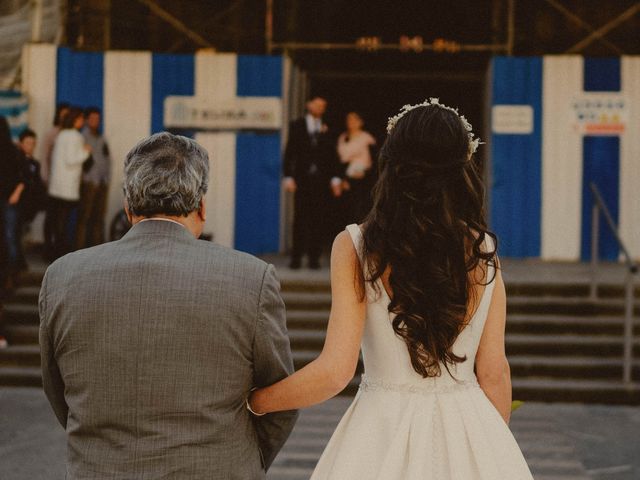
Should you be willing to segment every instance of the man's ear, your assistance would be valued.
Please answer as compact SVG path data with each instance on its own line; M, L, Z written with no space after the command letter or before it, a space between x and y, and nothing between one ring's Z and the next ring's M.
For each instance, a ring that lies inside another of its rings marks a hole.
M130 225L134 224L133 223L133 218L130 212L128 204L125 198L124 203L124 210Z
M207 213L206 208L205 196L204 195L201 199L199 208L198 212L201 219L203 223L206 222Z

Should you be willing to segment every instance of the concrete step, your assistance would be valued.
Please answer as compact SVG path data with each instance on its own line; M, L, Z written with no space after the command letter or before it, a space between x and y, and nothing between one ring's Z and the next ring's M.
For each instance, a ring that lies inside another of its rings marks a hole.
M575 380L540 378L530 378L526 379L512 379L513 398L526 401L537 401L552 402L556 401L569 402L640 405L640 383L636 382L630 385L626 385L620 380Z
M40 367L40 349L38 345L22 345L18 344L14 345L10 344L8 348L0 349L0 366L13 366L36 367Z
M587 298L590 293L590 285L587 281L580 283L569 283L507 282L505 286L508 296L516 296L539 297L545 296L560 297L574 297ZM289 293L330 293L330 281L328 277L323 279L305 279L301 278L291 279L284 279L281 283L282 291ZM622 298L624 294L623 280L622 276L619 283L603 283L598 286L598 294L600 298ZM636 298L640 298L640 284L635 289L635 294Z
M622 336L600 335L578 335L574 334L552 335L522 334L506 334L506 353L511 357L518 355L576 356L578 355L607 357L623 355L623 341ZM640 354L640 338L636 337L634 341L633 350L637 359Z
M3 333L10 345L38 345L39 341L39 325L22 325L10 324L8 325L4 325L0 327Z
M621 316L580 316L558 315L520 314L509 314L507 319L506 328L508 333L553 334L563 334L567 333L578 334L599 334L622 335L624 328L624 318ZM640 334L640 322L636 320L635 330L637 334Z
M14 367L0 366L0 386L7 386L40 387L42 386L42 382L41 371L39 367Z
M17 303L13 302L5 303L3 309L2 320L4 325L16 324L25 325L33 324L38 325L39 323L39 310L37 304Z
M623 363L621 358L615 358L581 356L553 357L541 355L516 355L508 358L513 379L540 377L572 379L601 379L608 380L622 378L623 370ZM640 358L633 362L632 377L640 381Z
M36 285L32 285L22 286L16 289L12 297L12 302L14 303L37 304L40 290L40 284Z
M587 316L620 316L624 314L624 299L608 298L601 298L595 301L578 297L559 297L549 296L539 297L515 296L508 297L507 306L508 315L520 314ZM282 294L287 310L308 310L329 312L331 305L331 295L327 292L286 291ZM640 302L636 298L635 307L635 314L640 316Z
M594 301L586 298L570 297L554 297L550 296L540 297L511 296L507 298L507 315L521 314L558 315L581 316L622 316L624 313L624 303L623 299L600 298ZM635 305L635 315L640 315L640 303L636 297Z

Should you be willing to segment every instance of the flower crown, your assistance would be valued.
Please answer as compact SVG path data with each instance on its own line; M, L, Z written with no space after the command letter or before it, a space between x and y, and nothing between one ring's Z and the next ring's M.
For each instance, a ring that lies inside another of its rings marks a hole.
M413 105L407 105L403 106L398 114L389 118L387 126L387 133L391 132L399 120L410 111L420 107L424 107L432 105L455 113L461 120L465 129L468 133L470 143L469 147L471 155L477 151L479 144L484 143L478 138L474 138L475 136L472 130L472 126L465 117L464 115L460 115L457 109L445 105L440 103L438 98L431 97L422 103Z

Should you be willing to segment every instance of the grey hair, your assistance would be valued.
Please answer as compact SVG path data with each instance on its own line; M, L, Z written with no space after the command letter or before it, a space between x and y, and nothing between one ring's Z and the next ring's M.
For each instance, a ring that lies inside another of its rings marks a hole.
M187 216L192 212L199 209L201 201L208 189L209 161L207 151L195 141L186 137L171 134L167 132L161 132L144 139L130 150L125 159L124 172L124 192L129 210L133 215L147 217L159 214L170 216Z

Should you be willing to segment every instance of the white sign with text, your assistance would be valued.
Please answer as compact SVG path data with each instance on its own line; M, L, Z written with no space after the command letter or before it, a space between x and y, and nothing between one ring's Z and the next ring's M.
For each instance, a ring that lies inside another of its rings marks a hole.
M164 128L176 128L212 130L237 130L241 129L254 130L279 130L282 126L282 102L280 98L274 97L241 97L220 101L190 96L168 96L164 103Z
M531 105L494 105L492 109L492 132L498 134L529 134L533 133L534 127L534 112Z

